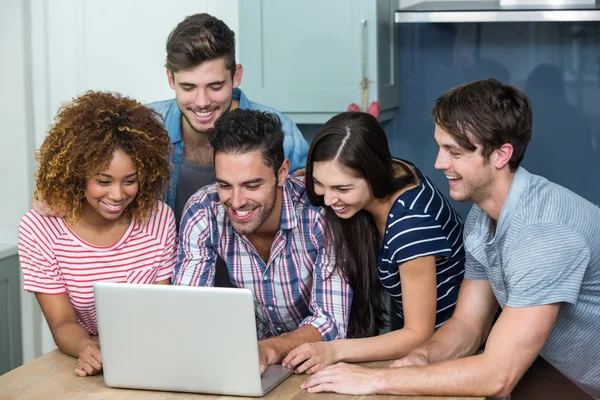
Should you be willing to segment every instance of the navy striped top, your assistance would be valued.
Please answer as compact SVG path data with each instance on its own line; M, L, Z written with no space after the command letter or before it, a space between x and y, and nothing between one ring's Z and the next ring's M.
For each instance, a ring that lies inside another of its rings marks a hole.
M403 325L404 317L399 269L404 262L420 257L432 255L436 256L437 283L437 298L436 329L449 319L453 313L464 272L465 254L463 244L463 225L459 215L450 205L448 201L426 176L410 163L402 161L413 168L421 181L419 185L401 194L393 204L388 216L386 229L379 252L378 263L379 277L385 291L391 296L398 316Z

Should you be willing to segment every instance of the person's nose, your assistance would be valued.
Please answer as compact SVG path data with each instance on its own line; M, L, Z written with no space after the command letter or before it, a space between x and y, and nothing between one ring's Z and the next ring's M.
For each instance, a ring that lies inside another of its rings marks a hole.
M238 209L242 207L245 204L246 200L244 196L243 191L240 189L233 189L232 191L232 195L230 203L233 208Z
M195 106L201 109L203 109L207 108L210 104L210 99L206 92L206 90L200 89L196 91L195 104Z
M336 202L337 198L334 193L330 190L326 190L324 196L324 202L326 206L330 206Z
M109 199L115 202L119 202L125 199L126 195L125 192L121 186L121 185L116 184L111 187L111 188L109 192Z
M445 170L449 169L450 164L449 161L448 154L441 149L438 149L438 153L435 162L434 167L439 170Z

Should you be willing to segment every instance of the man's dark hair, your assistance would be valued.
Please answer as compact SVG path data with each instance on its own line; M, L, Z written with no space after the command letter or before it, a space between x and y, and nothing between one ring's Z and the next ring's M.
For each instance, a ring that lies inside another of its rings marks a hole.
M284 136L280 119L277 115L272 113L238 108L223 115L216 121L214 127L209 132L211 144L214 150L214 154L220 153L233 154L244 154L255 151L260 151L265 165L273 169L276 177L284 159L284 150L283 146Z
M532 110L530 101L523 91L511 85L505 85L494 79L476 81L454 88L436 100L432 113L435 123L451 135L460 146L470 151L476 151L475 142L482 146L482 154L486 161L494 150L509 142L513 147L513 154L508 164L511 172L516 171L523 159L528 144L531 139L532 127Z
M230 71L233 77L236 68L235 51L235 34L224 22L206 13L190 15L179 23L169 35L166 46L167 57L165 67L173 73L194 68L206 61L224 58L226 69Z

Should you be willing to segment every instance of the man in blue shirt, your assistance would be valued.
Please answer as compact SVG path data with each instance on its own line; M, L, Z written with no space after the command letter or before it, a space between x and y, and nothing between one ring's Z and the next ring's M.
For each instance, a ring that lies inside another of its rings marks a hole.
M291 161L291 170L295 175L302 174L306 160L308 145L293 121L272 108L249 101L239 87L242 79L243 67L235 61L235 34L224 22L208 14L195 14L184 19L169 35L166 47L167 54L166 71L169 84L175 91L175 99L151 103L149 106L162 115L174 148L171 159L173 166L171 187L168 193L167 202L174 210L177 222L181 220L182 211L188 198L202 187L215 182L215 172L213 162L213 151L206 132L213 127L216 120L229 111L237 108L264 111L276 114L281 120L284 133L284 147L285 157Z

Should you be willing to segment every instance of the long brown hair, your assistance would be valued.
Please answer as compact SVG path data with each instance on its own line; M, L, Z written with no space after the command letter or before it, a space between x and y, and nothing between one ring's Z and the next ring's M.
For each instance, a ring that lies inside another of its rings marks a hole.
M309 200L315 205L324 206L324 198L314 192L313 163L333 160L350 169L359 177L364 179L369 183L376 198L381 199L407 186L414 184L416 179L408 167L401 163L393 163L385 133L376 118L369 114L360 112L345 112L330 119L319 131L312 142L307 158L306 189ZM379 234L371 214L363 209L349 219L339 219L330 208L326 206L326 216L331 232L330 236L336 253L337 265L347 277L353 289L353 297L348 337L363 337L376 335L385 324L385 311L382 300L382 287L377 273ZM395 165L405 171L400 177L395 176Z

